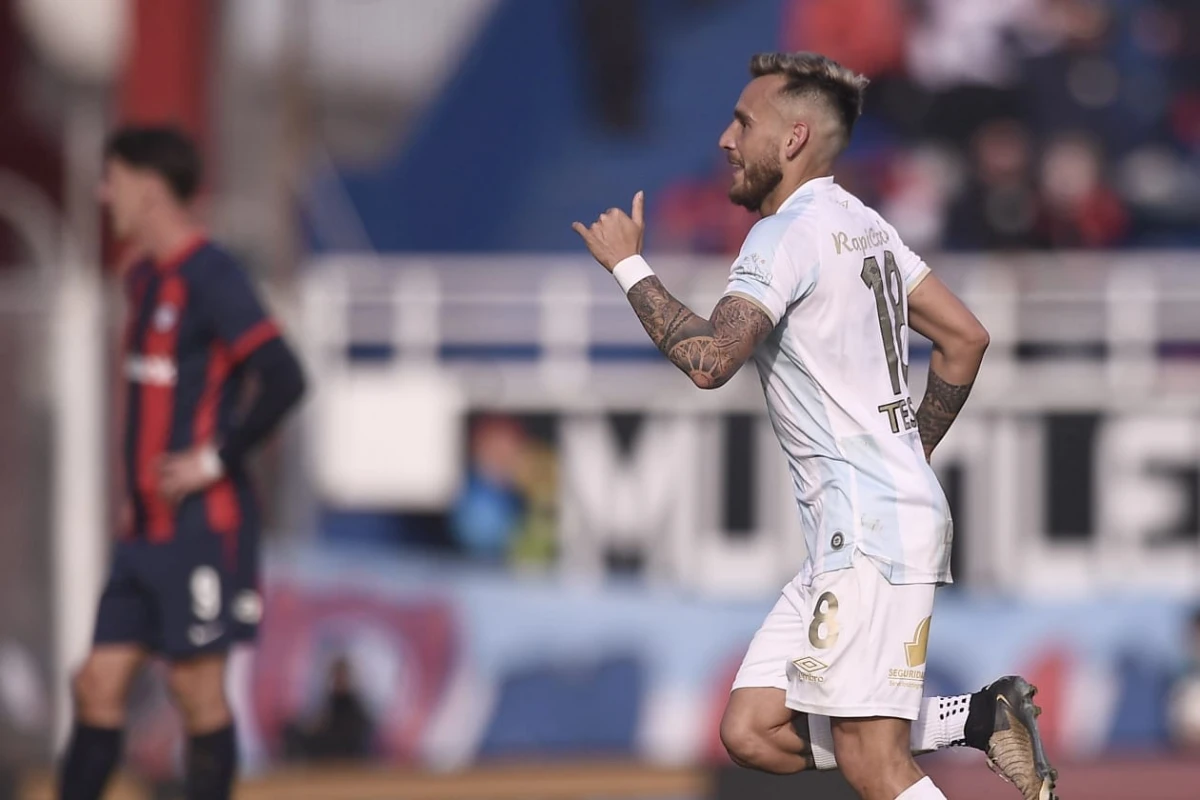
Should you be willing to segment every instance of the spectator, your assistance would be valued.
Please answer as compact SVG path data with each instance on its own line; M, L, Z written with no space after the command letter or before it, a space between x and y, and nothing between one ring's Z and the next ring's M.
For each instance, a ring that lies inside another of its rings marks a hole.
M519 421L508 416L483 417L472 428L471 451L466 484L452 511L452 527L457 544L467 554L477 559L500 562L507 556L510 544L522 520L524 510L522 497L518 485L520 471L528 449L528 436Z
M890 220L907 244L919 252L932 250L940 246L946 234L947 210L950 197L959 193L961 180L957 155L953 149L934 145L922 145L909 150L904 150L890 163L879 209L885 219Z
M785 5L784 36L784 50L816 50L877 82L880 76L903 72L906 26L904 3L899 0L791 0Z
M374 753L375 724L355 686L349 661L343 656L336 659L331 666L329 690L322 708L314 720L289 723L284 730L284 756L286 760L305 761L344 761L366 759Z
M1053 141L1045 153L1041 175L1043 203L1042 236L1054 248L1088 248L1111 247L1121 244L1125 239L1128 223L1128 215L1119 197L1105 182L1099 147L1088 137L1073 134L1063 136Z
M1027 249L1043 244L1038 238L1039 199L1033 182L1031 145L1028 132L1022 124L1012 119L989 122L977 133L972 142L971 174L961 195L953 207L947 233L949 246L958 249Z

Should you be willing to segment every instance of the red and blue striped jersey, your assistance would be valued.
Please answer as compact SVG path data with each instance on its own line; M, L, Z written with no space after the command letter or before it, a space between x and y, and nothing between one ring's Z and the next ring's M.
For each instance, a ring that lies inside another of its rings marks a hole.
M172 539L178 526L197 522L216 533L236 534L251 496L246 477L235 471L199 497L188 498L176 509L162 499L158 490L158 464L160 457L206 443L219 444L232 425L244 381L243 361L258 348L281 335L276 324L265 311L246 274L227 252L198 237L167 261L142 260L127 273L128 316L123 345L123 474L127 507L123 522L126 534L161 542Z

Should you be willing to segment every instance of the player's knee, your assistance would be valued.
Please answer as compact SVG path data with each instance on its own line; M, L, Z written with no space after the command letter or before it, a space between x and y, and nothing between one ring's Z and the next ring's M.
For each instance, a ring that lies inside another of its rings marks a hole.
M190 730L209 730L221 727L228 722L230 715L225 698L223 670L215 669L210 665L203 665L184 662L171 667L168 679L170 691Z
M224 702L224 694L222 682L209 675L175 667L171 669L168 682L171 693L178 703L186 709L213 705Z
M773 752L772 744L763 731L757 729L752 720L743 715L733 714L726 714L722 719L720 727L720 736L722 743L731 759L740 766L756 769L770 770Z
M74 675L72 681L72 691L78 711L89 723L104 723L105 719L121 715L124 706L125 684L124 676L116 674L114 670L108 669L93 659L89 659Z
M838 767L851 785L864 797L894 796L887 793L898 783L904 783L906 777L915 770L915 765L906 743L889 736L879 736L879 732L860 728L852 730L843 728L834 732Z

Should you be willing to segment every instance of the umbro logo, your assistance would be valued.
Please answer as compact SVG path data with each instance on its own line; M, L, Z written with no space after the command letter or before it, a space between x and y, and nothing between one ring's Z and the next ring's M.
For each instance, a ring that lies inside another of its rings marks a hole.
M815 658L810 656L807 656L794 660L793 663L800 671L810 674L814 674L828 669L828 665Z

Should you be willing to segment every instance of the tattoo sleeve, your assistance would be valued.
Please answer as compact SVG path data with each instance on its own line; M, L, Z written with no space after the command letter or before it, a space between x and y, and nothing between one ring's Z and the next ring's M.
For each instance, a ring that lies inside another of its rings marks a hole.
M717 388L729 380L775 326L769 317L751 301L735 296L724 296L715 307L710 321L698 316L671 295L657 277L651 276L637 283L628 293L628 299L651 339L661 352L701 388Z
M942 439L960 412L970 393L973 383L962 385L956 385L945 382L931 368L928 375L926 392L916 414L920 436L927 458Z

